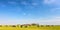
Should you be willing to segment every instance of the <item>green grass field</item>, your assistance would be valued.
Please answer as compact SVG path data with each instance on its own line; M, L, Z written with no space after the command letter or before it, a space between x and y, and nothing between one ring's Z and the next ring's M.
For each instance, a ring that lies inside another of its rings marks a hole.
M33 26L32 25L30 26L25 26L21 27L21 25L17 26L18 25L14 26L0 26L0 30L60 30L60 25L54 25L56 26L48 25L50 26L46 25L40 26L42 25L36 26L37 25Z

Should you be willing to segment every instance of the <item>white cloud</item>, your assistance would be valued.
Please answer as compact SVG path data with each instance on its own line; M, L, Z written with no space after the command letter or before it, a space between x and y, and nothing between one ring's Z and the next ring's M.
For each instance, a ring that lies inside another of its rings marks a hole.
M57 21L58 19L60 22L60 16L54 16L51 18Z
M60 13L60 8L55 8L51 9L51 12L55 12L58 13L56 12Z
M60 16L57 16L55 17L60 19Z
M28 15L25 13L23 13L23 15Z
M49 4L54 3L56 1L54 0L44 0L44 3Z
M16 19L16 18L12 19L11 18L6 18L7 16L5 17L5 15L3 17L1 16L2 19L0 19L0 24L31 24L31 23L39 23L41 25L41 24L46 25L47 24L47 25L60 25L60 16L51 16L49 17L50 19L46 18L45 20L43 17L42 19L31 19L30 20L28 19L28 20L23 19L22 21L21 19ZM3 17L4 17L4 18ZM5 19L4 19L5 18ZM3 20L2 19L3 19Z
M44 0L44 3L49 4L53 3L55 1L53 0Z
M25 1L24 1L22 2L21 3L21 4L26 5L27 5L29 4Z
M59 5L60 5L60 0L44 0L44 3L47 4Z
M26 24L37 23L41 25L60 25L60 17L56 17L58 16L54 17L50 17L53 19L49 20L51 19L45 20L37 20L39 19L35 20L20 20L16 19L12 20L11 19L6 21L7 20L2 20L1 19L0 24Z
M42 25L60 25L60 20L8 20L10 21L6 20L8 21L4 20L6 21L0 21L0 24L28 24L35 23L39 23L40 25L44 24Z

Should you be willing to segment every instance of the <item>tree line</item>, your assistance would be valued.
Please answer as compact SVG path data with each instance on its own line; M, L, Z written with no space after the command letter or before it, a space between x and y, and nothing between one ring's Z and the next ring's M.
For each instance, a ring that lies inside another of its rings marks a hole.
M21 27L21 28L25 27L25 28L33 26L40 27L49 27L60 26L60 25L45 25L33 24L25 24L21 25L19 24L17 25L3 25L5 26L1 25L0 26L1 27Z

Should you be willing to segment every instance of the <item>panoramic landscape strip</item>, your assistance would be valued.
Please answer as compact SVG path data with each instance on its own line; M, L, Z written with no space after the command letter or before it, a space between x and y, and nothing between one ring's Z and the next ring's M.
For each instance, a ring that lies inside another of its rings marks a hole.
M16 25L0 25L0 30L60 30L60 25L45 25L33 24L24 24L22 25L18 24Z

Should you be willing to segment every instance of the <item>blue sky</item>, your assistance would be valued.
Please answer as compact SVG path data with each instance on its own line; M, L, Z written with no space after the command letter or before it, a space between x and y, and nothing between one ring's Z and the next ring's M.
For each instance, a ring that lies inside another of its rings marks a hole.
M49 25L54 24L55 24L55 25L60 23L60 0L0 0L0 24L22 24L33 23L46 24L51 24Z

